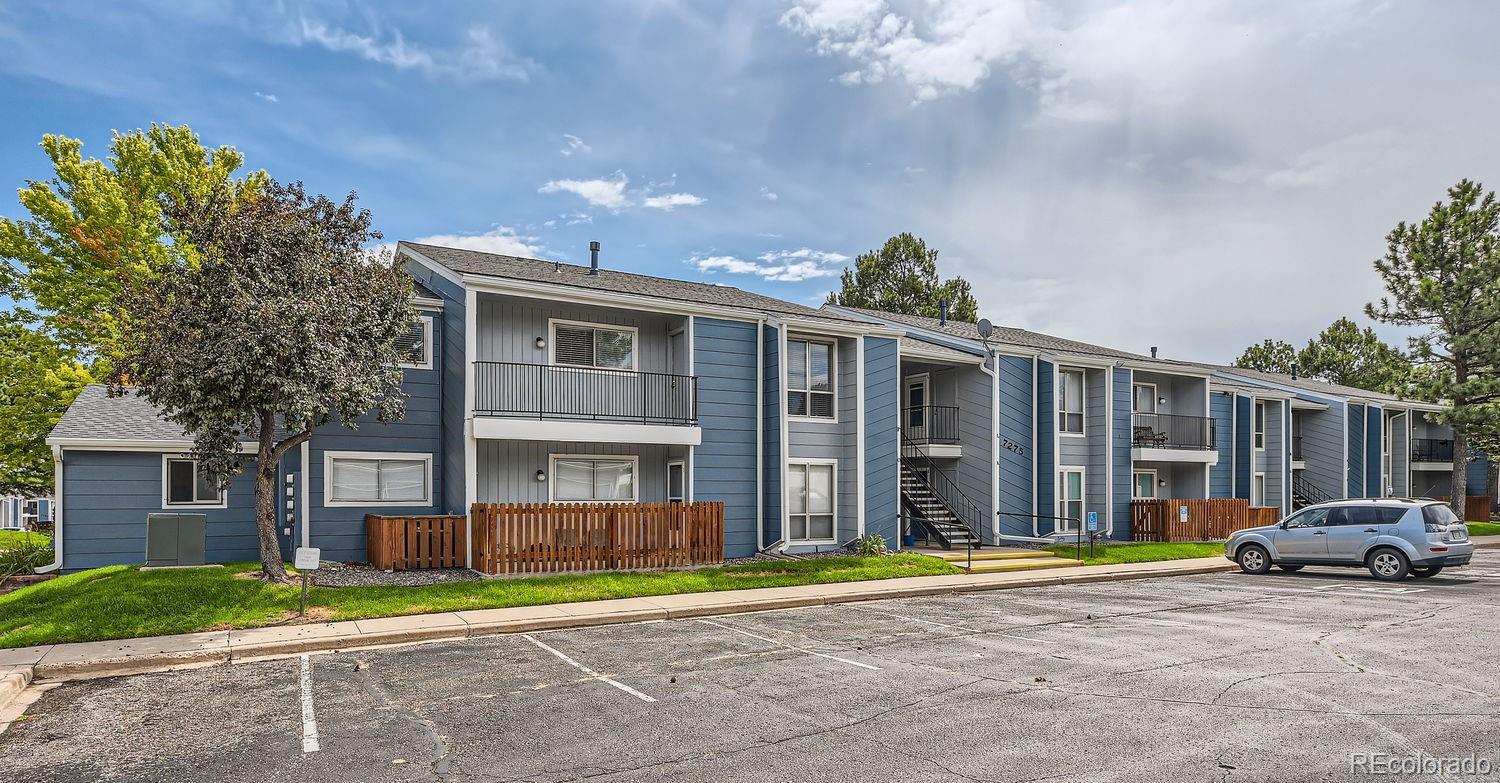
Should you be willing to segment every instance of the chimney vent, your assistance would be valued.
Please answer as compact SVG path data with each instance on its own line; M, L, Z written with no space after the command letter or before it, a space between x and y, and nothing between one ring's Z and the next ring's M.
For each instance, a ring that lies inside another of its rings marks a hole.
M949 316L950 302L947 298L939 300L940 314L940 326L946 325Z
M1291 376L1293 380L1298 380L1298 365L1296 361L1292 361L1290 369L1291 369Z
M599 263L600 241L590 241L589 245L590 257L590 275L597 275L599 271Z
M1158 346L1150 346L1150 352L1151 358L1155 359L1158 358Z

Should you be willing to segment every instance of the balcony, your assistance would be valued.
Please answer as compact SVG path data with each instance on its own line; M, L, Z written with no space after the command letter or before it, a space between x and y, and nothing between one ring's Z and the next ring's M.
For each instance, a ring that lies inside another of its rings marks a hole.
M474 407L476 437L546 440L577 440L611 442L644 442L695 445L701 441L697 415L696 376L599 368L489 361L478 361L474 363Z
M1210 417L1155 413L1134 413L1132 417L1131 439L1133 458L1137 460L1192 462L1212 464L1217 462L1215 421Z
M959 420L959 408L952 406L927 405L904 408L902 412L902 431L907 443L928 457L956 458L962 456L960 441Z
M1414 469L1422 469L1418 464L1437 465L1441 469L1451 468L1454 457L1454 442L1450 439L1429 439L1413 438L1411 444L1411 460Z

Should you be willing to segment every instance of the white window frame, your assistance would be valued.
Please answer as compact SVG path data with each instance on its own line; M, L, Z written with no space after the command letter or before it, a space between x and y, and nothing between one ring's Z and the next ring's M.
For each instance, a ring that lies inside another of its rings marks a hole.
M168 469L169 463L175 461L187 461L193 463L195 476L195 488L199 461L184 454L162 454L161 489L162 509L224 509L228 507L228 489L219 490L219 499L215 502L203 502L175 503L169 502L168 495L169 488Z
M557 329L558 325L567 326L584 327L592 329L631 333L632 337L631 366L627 370L634 372L639 371L639 366L641 350L640 327L623 325L556 318L549 318L547 343L548 357L548 364L553 366L573 368L581 370L622 371L627 368L602 367L593 365L560 364L556 359Z
M1160 413L1157 409L1159 405L1158 388L1156 383L1146 382L1134 382L1132 385L1132 413L1154 415ZM1136 401L1136 389L1148 387L1151 389L1152 411L1143 411L1135 407Z
M787 415L788 421L796 421L820 423L835 423L839 421L840 372L838 339L832 338L815 337L806 335L794 334L787 337L787 368L790 366L789 356L792 350L791 344L795 342L825 344L830 346L830 378L832 405L832 415L828 417L805 415ZM790 373L788 369L787 376L787 386L783 391L783 410L790 411L789 396L792 391L802 391L809 395L808 411L812 410L810 401L811 389L791 389L790 384ZM811 387L811 365L809 360L807 365L808 375L807 386Z
M1151 500L1158 499L1158 495L1157 491L1159 478L1157 469L1134 469L1132 473L1132 500ZM1152 494L1149 496L1141 496L1136 494L1136 490L1140 487L1138 481L1141 475L1149 475L1151 479Z
M435 505L433 478L433 455L428 453L363 451L324 451L322 506L326 508L375 507L429 507ZM422 500L389 501L377 500L333 500L334 462L339 459L424 461L426 498Z
M1055 425L1060 436L1065 437L1087 437L1087 423L1088 409L1087 372L1085 368L1059 368L1056 398L1057 419ZM1079 411L1063 410L1064 391L1066 383L1064 376L1071 373L1075 373L1080 376L1080 407ZM1063 415L1077 413L1080 417L1080 430L1076 432L1063 430Z
M1056 472L1056 486L1057 492L1055 513L1058 518L1056 531L1069 533L1080 532L1086 527L1087 503L1087 472L1084 466L1060 466ZM1070 473L1079 473L1080 496L1077 501L1080 507L1080 511L1077 528L1062 526L1068 524L1064 510L1064 502L1076 502L1064 500L1065 488L1064 476Z
M1266 402L1258 400L1254 404L1254 409L1252 413L1252 434L1253 448L1257 451L1264 451L1265 447L1268 415L1268 406Z
M1261 471L1252 473L1252 481L1250 489L1250 506L1265 506L1266 502L1266 476L1265 472ZM1260 494L1259 503L1256 502L1255 496L1257 483L1259 484L1260 490Z
M633 504L641 502L641 480L640 459L639 455L594 453L590 454L573 454L553 453L548 456L548 502L555 503L620 504ZM557 471L556 464L560 460L627 461L632 463L632 484L633 498L591 500L557 499L556 484Z
M668 503L678 502L683 503L687 502L687 483L686 460L678 458L667 460L666 467L664 494ZM673 466L679 467L682 471L682 495L674 498L671 492L670 476Z
M413 363L401 362L397 366L404 369L414 369L429 370L434 368L434 318L430 315L419 315L418 320L422 323L423 337L424 361L420 363Z
M794 467L802 466L825 465L831 466L831 507L832 523L831 527L832 537L825 539L815 539L811 538L797 539L792 538L790 527L792 513L790 511L790 495L783 513L785 526L784 537L789 545L813 545L834 544L838 543L840 478L837 458L790 458L787 463L788 473ZM783 476L784 487L788 481L787 477ZM804 516L811 516L810 512Z
M921 386L923 390L923 396L924 402L922 414L922 425L917 425L926 430L930 425L931 410L933 407L931 378L930 373L923 372L903 377L902 396L900 403L903 430L910 429L910 422L908 416L910 392L913 387Z

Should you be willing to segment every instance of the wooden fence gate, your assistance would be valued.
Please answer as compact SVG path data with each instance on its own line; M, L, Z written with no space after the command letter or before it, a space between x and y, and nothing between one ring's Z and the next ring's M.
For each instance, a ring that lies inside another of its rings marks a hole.
M723 562L724 504L720 502L638 504L580 503L542 504L476 504L471 507L473 526L473 568L487 574L524 574L677 567L715 564Z
M371 565L384 570L459 568L466 567L467 542L466 537L466 517L460 515L390 516L367 514L365 518L367 541L367 560Z

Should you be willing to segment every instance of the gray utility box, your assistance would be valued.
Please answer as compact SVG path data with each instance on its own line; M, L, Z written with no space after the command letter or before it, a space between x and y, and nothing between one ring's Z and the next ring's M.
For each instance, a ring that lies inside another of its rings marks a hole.
M148 513L146 566L157 566L203 565L205 561L206 539L206 515L202 514Z

